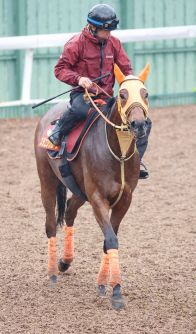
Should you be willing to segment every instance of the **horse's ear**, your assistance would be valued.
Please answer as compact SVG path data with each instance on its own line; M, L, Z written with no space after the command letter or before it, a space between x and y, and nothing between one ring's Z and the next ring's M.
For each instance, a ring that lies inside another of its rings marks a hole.
M116 80L117 80L119 85L121 84L121 83L125 78L125 76L120 69L117 64L114 64L114 73Z
M148 63L147 63L143 70L142 70L138 76L141 81L145 82L147 78L150 68L150 64Z

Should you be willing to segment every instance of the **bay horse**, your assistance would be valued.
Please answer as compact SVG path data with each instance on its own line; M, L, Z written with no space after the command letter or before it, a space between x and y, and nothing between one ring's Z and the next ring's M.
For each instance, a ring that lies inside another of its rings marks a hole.
M137 76L130 75L125 77L116 66L115 70L119 84L118 96L105 120L101 116L93 125L87 135L75 160L70 162L71 171L77 183L91 205L96 219L104 235L103 254L97 281L97 291L100 296L105 295L108 282L113 289L111 301L113 309L120 309L125 306L121 292L121 280L118 250L118 240L117 235L120 223L130 206L133 192L138 182L140 167L140 160L136 145L137 138L145 135L146 127L146 120L148 109L148 97L147 90L144 84L149 69L148 66ZM39 121L35 133L35 151L37 166L41 187L41 196L46 215L46 232L48 239L48 274L51 282L56 283L58 271L63 272L68 269L74 257L74 222L79 208L86 202L73 194L67 201L66 194L66 184L59 170L61 159L52 160L48 157L47 151L39 145L44 132L50 124L54 120L65 111L67 103L63 101L51 108ZM56 229L58 224L63 224L64 220L66 224L62 257L57 265L56 244ZM57 203L58 218L56 218L55 209Z

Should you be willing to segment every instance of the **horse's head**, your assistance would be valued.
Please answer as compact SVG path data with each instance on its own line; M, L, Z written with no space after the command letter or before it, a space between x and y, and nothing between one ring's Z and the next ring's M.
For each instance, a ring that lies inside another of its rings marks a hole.
M138 77L133 75L125 76L121 73L119 68L115 66L115 74L120 86L119 85L118 102L118 109L123 123L128 126L129 130L133 132L136 137L143 137L146 133L147 126L148 102L148 92L143 82L144 82L147 76L149 69L149 64L144 69L139 75Z

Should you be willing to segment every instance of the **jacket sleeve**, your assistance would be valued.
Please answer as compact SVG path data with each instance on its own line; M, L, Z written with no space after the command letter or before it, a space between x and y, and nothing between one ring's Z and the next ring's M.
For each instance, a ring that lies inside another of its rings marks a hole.
M115 62L119 67L125 76L132 74L133 74L133 70L131 62L128 57L128 56L125 51L121 44L121 43L117 38L115 41L115 46L114 51L115 49L115 55L114 60Z
M73 39L69 41L65 44L63 52L60 57L57 64L56 65L54 71L56 78L65 83L72 86L77 86L80 76L74 69L76 63L78 62L79 58L79 49L77 41Z

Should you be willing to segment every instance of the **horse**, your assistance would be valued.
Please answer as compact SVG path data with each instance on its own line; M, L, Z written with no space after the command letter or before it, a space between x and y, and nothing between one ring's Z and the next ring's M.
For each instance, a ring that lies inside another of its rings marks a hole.
M121 290L121 279L118 250L118 240L117 235L120 223L130 206L133 192L138 182L140 167L140 160L136 145L137 138L145 135L148 106L148 94L144 82L150 69L146 66L139 76L124 76L119 68L115 67L119 84L118 95L109 113L105 117L101 117L94 123L83 142L77 157L69 163L73 175L82 192L86 197L92 208L96 219L103 233L103 254L97 280L97 291L100 296L105 296L108 282L112 288L111 304L113 308L118 310L124 307L124 302ZM51 108L40 120L36 128L34 144L37 167L41 188L41 196L46 216L46 233L48 240L48 271L49 281L55 285L59 271L64 272L69 268L74 258L74 222L79 208L84 204L85 200L73 194L67 200L67 185L59 170L61 159L51 160L45 149L39 145L44 132L50 124L65 111L66 102L62 101ZM65 222L64 233L64 241L62 257L57 264L56 245L56 232L57 226ZM56 215L56 204L58 217Z

